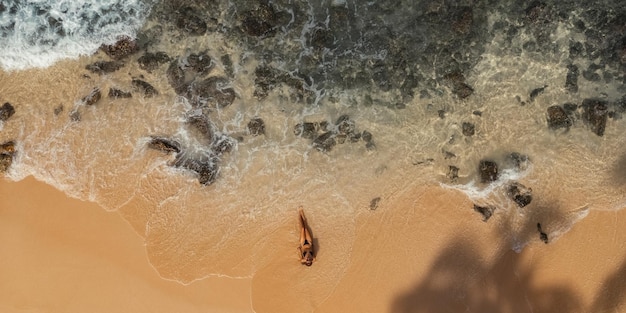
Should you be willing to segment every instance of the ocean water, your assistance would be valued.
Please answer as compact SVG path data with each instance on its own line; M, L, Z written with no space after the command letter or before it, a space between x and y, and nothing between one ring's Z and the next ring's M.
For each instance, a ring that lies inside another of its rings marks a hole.
M79 199L92 201L111 211L119 211L145 240L150 260L162 277L185 283L210 275L249 277L272 258L265 252L276 244L277 230L291 223L299 206L304 207L322 246L321 254L332 267L317 279L335 281L348 267L358 215L382 212L406 213L388 205L394 197L426 185L463 193L476 205L493 211L486 223L495 223L510 248L520 252L527 244L542 244L536 224L552 243L593 210L620 210L626 205L625 186L626 77L625 10L616 0L589 5L577 1L513 2L379 1L274 1L269 4L243 1L216 2L172 1L110 1L81 2L0 1L0 101L12 103L16 113L0 123L0 142L15 141L17 150L5 177L16 181L31 175ZM135 39L138 51L117 61L98 47L126 37ZM492 181L484 181L478 166L486 159L498 165ZM154 138L168 139L177 153L149 148ZM557 104L563 111L549 122L548 108ZM263 119L263 134L248 124L257 118ZM566 79L572 65L579 68L576 81ZM102 95L93 105L86 97L96 90ZM111 88L133 94L129 97L110 95ZM601 132L590 120L606 122ZM511 185L522 191L516 200ZM451 219L455 212L436 213ZM148 82L156 92L137 81ZM431 214L426 207L417 214ZM289 232L297 240L295 228Z

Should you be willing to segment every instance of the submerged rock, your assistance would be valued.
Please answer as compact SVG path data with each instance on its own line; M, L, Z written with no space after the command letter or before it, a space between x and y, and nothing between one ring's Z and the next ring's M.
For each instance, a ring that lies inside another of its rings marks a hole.
M549 86L545 85L542 87L533 89L530 94L529 100L532 102L538 96L545 91L545 89Z
M582 118L589 126L594 133L599 136L603 136L605 130L608 113L608 105L606 101L597 99L584 99L582 105L583 111Z
M225 77L208 77L210 78L200 81L196 81L191 84L187 94L190 101L197 106L207 106L211 107L224 108L233 103L236 97L234 89L230 87L230 82Z
M322 152L327 152L331 150L336 144L335 135L333 132L329 131L324 133L315 139L312 144L315 149Z
M341 115L337 120L335 124L336 124L338 134L344 135L350 135L354 133L356 128L355 126L355 122L347 115Z
M256 37L267 37L273 35L278 21L278 17L270 4L261 4L259 8L255 10L244 12L241 19L241 28L248 35Z
M114 88L110 88L108 93L108 97L113 98L131 98L132 96L133 95L129 92L126 92L119 89Z
M120 60L125 58L132 54L136 53L140 49L135 40L125 36L118 39L117 43L110 45L102 45L101 48L104 52L112 58L116 60Z
M160 137L153 137L149 143L148 142L148 147L152 149L162 151L168 153L174 152L176 153L180 153L181 149L180 144L176 141L171 139Z
M196 159L187 157L181 154L177 154L177 158L173 164L176 167L183 168L187 170L191 171L197 174L199 183L203 185L209 185L213 183L217 178L219 172L219 168L217 164L217 160L211 158L204 160Z
M446 176L450 179L451 182L455 182L458 178L458 173L460 169L458 167L451 165L449 166L449 170Z
M247 125L248 130L251 135L256 136L265 134L265 126L264 121L260 118L256 117L251 120Z
M207 29L207 25L205 21L196 13L198 11L191 7L183 7L177 12L176 21L176 26L181 30L190 35L196 36L200 36L206 33Z
M514 182L508 187L507 191L507 195L520 207L524 207L531 203L532 199L532 192L531 188L527 188L522 183Z
M14 156L16 152L15 147L15 142L11 141L9 141L2 144L0 144L0 173L6 172L12 164Z
M472 123L467 122L463 122L462 125L462 132L464 135L469 137L474 135L475 133L475 125Z
M474 211L475 211L481 214L483 218L483 221L486 222L492 217L494 210L495 212L495 207L491 206L481 206L474 204L474 208L473 206Z
M213 142L214 136L213 129L211 121L204 115L195 115L187 118L186 123L191 126L203 137L209 142Z
M230 152L232 150L236 143L236 141L230 137L226 136L220 136L213 142L212 147L212 149L215 153L217 156L221 156L222 154Z
M369 131L365 130L364 130L361 135L361 138L367 143L371 142L373 138L373 136ZM355 139L358 140L358 138Z
M81 101L86 105L93 105L97 103L101 98L101 96L102 96L99 88L94 88L89 94L84 97L83 97Z
M94 73L98 74L102 74L111 73L116 71L125 65L123 63L116 61L99 61L88 65L85 68L91 72Z
M568 128L572 126L572 121L570 117L565 110L561 106L555 105L547 108L547 117L548 127L552 129L564 128Z
M521 154L517 152L512 152L507 156L506 160L507 164L519 171L523 171L527 169L530 164L530 159L527 155Z
M153 53L147 52L138 59L139 67L149 72L150 72L158 68L162 64L169 62L172 59L164 52L157 52Z
M197 54L190 54L187 58L183 60L185 67L190 69L194 72L200 75L205 75L209 73L213 69L215 64L212 60L209 55L204 52Z
M461 99L464 99L470 96L474 91L472 87L465 83L465 77L460 71L456 71L445 75L444 78L452 87L452 93L456 95Z
M294 134L297 136L309 139L314 139L317 137L318 133L319 125L318 123L308 122L304 122L302 123L298 123L294 128Z
M167 70L166 74L168 81L170 85L178 95L182 95L187 92L189 88L189 84L186 80L185 72L180 65L178 60L173 60L170 64Z
M132 85L139 89L146 97L152 97L159 94L157 90L152 85L145 81L138 79L133 79L132 81Z
M0 121L5 121L9 119L10 117L14 115L15 111L14 107L8 102L6 102L1 106L0 107Z
M579 71L577 66L571 64L567 66L568 71L566 77L565 86L566 90L570 92L574 92L574 93L578 91L578 81Z
M376 210L378 207L380 200L381 202L381 197L375 197L377 198L373 198L370 202L370 207L369 205L370 210Z
M481 180L482 183L489 183L494 181L498 179L499 174L498 170L498 166L496 162L489 160L480 160L478 170Z

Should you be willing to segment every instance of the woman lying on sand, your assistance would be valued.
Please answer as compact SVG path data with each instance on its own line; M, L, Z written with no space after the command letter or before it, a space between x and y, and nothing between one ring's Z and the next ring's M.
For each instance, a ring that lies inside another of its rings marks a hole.
M311 235L309 231L305 216L302 208L299 208L300 222L300 245L298 248L300 260L301 263L310 267L315 260L314 253L314 249Z

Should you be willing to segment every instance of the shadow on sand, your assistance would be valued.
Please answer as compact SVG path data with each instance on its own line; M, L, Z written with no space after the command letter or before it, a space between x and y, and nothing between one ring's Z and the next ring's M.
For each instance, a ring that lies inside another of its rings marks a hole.
M394 301L391 312L403 313L424 312L436 313L441 312L495 312L499 313L514 312L581 312L581 305L574 291L563 285L556 285L537 287L533 285L534 271L533 267L521 263L521 256L508 248L501 252L493 263L487 263L476 251L470 242L462 238L455 238L437 258L427 276L417 285Z

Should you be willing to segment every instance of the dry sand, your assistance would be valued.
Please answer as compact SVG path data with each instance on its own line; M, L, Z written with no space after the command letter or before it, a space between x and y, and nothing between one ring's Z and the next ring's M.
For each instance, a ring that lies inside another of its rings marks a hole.
M106 212L94 204L69 198L53 188L31 178L18 182L0 181L0 243L2 250L0 267L0 312L342 312L626 312L626 245L625 212L592 212L559 240L546 245L537 240L518 255L498 238L495 223L483 223L462 194L436 187L421 188L395 196L387 207L359 215L356 238L347 272L332 291L317 291L315 285L308 285L305 291L298 287L320 268L319 263L310 268L299 266L293 251L298 238L284 238L284 243L267 252L276 256L269 265L258 270L252 279L235 279L224 277L209 277L186 286L162 279L149 263L142 240L119 214ZM431 215L418 214L426 205ZM320 301L316 300L320 294L331 294ZM289 225L285 225L285 234L289 234Z

